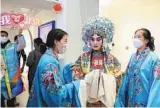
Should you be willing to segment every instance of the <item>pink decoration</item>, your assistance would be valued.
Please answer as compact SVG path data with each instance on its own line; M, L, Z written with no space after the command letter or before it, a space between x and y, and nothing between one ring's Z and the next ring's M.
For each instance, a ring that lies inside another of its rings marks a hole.
M22 22L23 20L24 22L24 15L22 14L11 14L10 17L11 17L11 21L13 21L13 23L18 24Z
M1 26L10 26L16 28L27 29L31 26L37 26L41 24L41 20L38 18L32 17L22 14L15 14L4 12L5 13L1 13Z

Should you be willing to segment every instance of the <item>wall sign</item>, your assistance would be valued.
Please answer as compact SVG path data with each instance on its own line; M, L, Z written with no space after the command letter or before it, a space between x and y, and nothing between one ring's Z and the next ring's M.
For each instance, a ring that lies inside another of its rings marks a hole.
M39 18L33 17L27 16L29 15L22 14L16 13L18 14L12 13L3 12L2 14L1 12L1 20L0 22L1 26L9 26L17 28L27 29L31 26L37 26L41 24L41 20Z

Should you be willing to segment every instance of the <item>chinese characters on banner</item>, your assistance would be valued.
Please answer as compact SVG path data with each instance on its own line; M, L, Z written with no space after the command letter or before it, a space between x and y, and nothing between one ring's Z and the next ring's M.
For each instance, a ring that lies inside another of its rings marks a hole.
M5 13L1 13L1 23L0 21L2 27L3 26L9 26L17 28L27 29L31 26L37 26L41 24L41 20L38 18L32 17L22 14L15 14L4 12Z

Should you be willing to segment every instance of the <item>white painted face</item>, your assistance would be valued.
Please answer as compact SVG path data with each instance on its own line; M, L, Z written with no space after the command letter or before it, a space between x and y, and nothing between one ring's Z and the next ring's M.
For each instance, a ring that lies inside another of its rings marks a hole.
M94 35L90 37L89 42L90 45L92 49L97 51L100 50L101 50L103 42L103 38L102 37L97 35L98 34L94 34Z

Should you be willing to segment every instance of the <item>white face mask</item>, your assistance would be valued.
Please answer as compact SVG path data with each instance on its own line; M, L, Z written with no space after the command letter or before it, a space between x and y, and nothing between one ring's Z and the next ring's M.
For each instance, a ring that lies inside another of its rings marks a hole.
M143 42L139 39L135 38L133 41L133 43L136 49L137 47L137 49L140 48L143 44Z
M9 40L8 37L0 37L0 43L4 43L8 41Z
M57 49L59 50L59 54L64 54L65 53L67 49L66 48L67 45L65 44L62 49Z
M59 52L59 54L62 54L66 52L66 47L63 47Z

